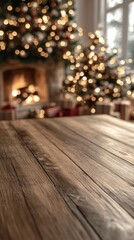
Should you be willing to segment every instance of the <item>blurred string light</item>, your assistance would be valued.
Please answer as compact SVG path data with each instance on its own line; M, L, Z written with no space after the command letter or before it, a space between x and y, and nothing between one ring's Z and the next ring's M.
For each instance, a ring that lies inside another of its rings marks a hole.
M119 60L118 54L118 50L116 49L111 50L107 48L106 44L105 39L100 32L101 31L97 31L93 33L89 33L89 41L90 43L88 47L84 48L80 45L76 46L74 55L67 51L63 56L64 59L68 59L70 61L70 65L67 76L64 83L65 92L71 93L75 93L78 102L87 103L90 108L90 113L94 114L96 110L95 105L97 101L101 102L106 101L112 101L113 99L129 97L134 97L134 82L129 69L127 65L133 62L131 59L125 60L123 59Z

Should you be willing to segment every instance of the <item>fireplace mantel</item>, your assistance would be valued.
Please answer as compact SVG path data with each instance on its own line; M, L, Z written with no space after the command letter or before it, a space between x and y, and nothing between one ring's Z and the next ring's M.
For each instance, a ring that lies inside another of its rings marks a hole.
M0 71L4 71L12 69L16 69L24 67L27 68L38 68L36 69L41 68L39 69L45 68L43 67L47 64L39 62L31 63L25 63L14 60L11 61L5 62L6 63L1 63L0 67Z

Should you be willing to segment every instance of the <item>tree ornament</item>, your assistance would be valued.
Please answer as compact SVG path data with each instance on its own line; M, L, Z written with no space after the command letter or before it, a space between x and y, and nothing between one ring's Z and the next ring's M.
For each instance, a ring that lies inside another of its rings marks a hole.
M27 14L25 18L29 23L32 19L32 18L28 13L28 16Z
M32 4L32 8L38 8L39 5L38 4L35 0Z
M34 37L32 34L28 33L26 33L22 38L22 40L23 44L27 44L31 45L33 43Z
M23 5L21 9L22 12L25 13L29 10L28 9L27 5Z
M36 32L35 35L38 39L38 41L42 41L45 37L45 33L43 33L39 31L40 32Z
M15 46L15 45L14 41L10 41L9 43L9 47L12 48L16 47Z
M53 9L51 13L51 16L58 17L60 16L59 11L57 9Z

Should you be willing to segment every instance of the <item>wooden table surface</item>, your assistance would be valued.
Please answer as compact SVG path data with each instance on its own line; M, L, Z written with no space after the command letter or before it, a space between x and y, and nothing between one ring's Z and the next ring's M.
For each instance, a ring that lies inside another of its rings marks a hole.
M89 116L69 118L46 119L40 120L20 120L12 122L0 122L0 240L134 240L134 134L134 125L130 123L104 115Z

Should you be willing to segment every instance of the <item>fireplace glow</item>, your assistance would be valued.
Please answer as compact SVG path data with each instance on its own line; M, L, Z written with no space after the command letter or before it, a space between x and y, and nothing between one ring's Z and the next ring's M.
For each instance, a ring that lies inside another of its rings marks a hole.
M12 96L14 97L18 97L16 96L20 94L20 91L15 89L12 91Z
M34 86L35 85L29 85L28 87L28 91L32 93L34 93L36 90Z
M13 89L12 94L13 100L20 104L22 103L25 104L37 103L40 102L40 98L36 87L33 85L28 85L28 86L18 89Z
M40 101L40 97L37 95L33 95L33 100L35 103Z
M26 101L27 105L28 104L32 103L33 99L32 96L28 96L30 97L27 97L25 101Z

